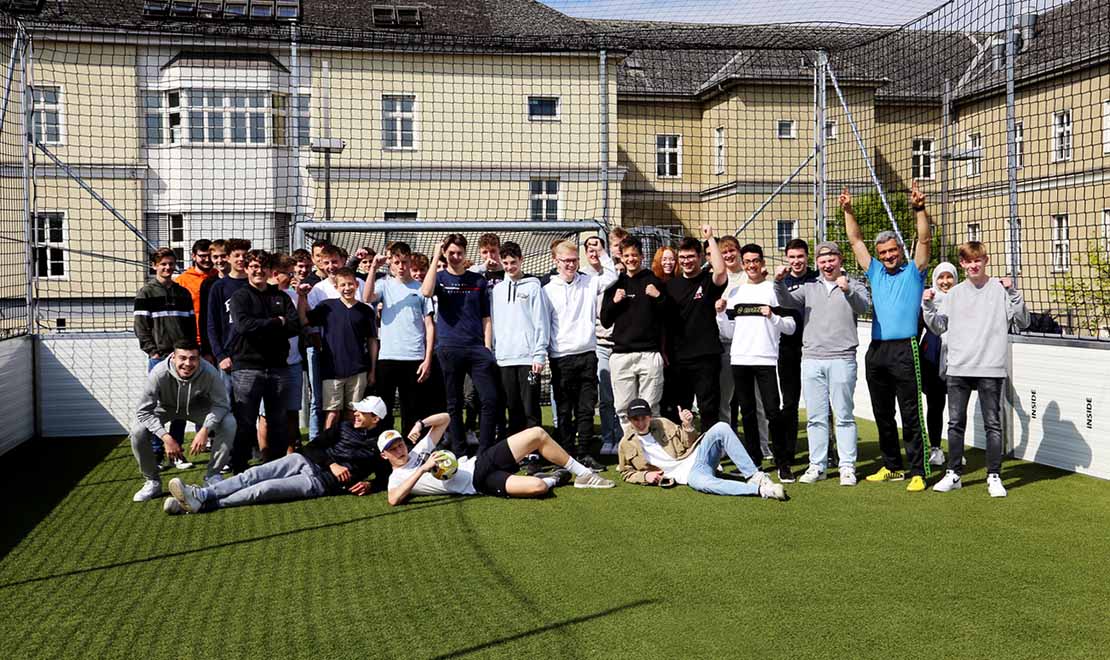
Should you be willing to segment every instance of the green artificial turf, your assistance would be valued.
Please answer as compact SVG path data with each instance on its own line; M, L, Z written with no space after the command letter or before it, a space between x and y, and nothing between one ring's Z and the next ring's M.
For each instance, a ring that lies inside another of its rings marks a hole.
M390 509L383 496L329 498L176 517L163 515L160 501L134 505L129 497L142 484L126 441L77 439L30 442L1 458L4 511L0 534L0 648L5 658L359 658L510 657L624 658L1011 658L1110 657L1110 483L1012 460L1003 469L1010 497L994 501L987 496L982 453L972 451L962 492L906 494L903 484L866 484L842 489L834 478L811 486L788 485L791 502L707 496L682 487L668 491L622 484L610 491L562 490L542 501L424 498ZM877 467L873 425L862 422L861 477ZM194 483L204 474L199 466L182 475Z

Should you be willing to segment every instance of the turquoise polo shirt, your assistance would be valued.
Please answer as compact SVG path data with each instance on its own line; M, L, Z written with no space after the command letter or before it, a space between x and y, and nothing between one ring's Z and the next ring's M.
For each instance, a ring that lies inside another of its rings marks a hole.
M872 340L893 340L915 338L918 332L918 320L924 286L924 274L911 262L905 263L891 274L877 258L872 258L866 274L870 282L874 316L872 323Z

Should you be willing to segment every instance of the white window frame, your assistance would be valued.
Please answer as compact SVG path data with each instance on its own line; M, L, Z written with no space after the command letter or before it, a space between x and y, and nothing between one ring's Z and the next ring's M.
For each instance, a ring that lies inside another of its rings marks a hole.
M792 219L780 219L776 221L776 231L775 235L776 249L781 252L784 252L789 241L798 238L799 224L798 220ZM785 241L781 240L783 237L782 229L788 224L790 225L790 236Z
M1052 162L1064 162L1072 160L1073 154L1073 133L1072 114L1070 108L1052 113Z
M1103 155L1110 155L1110 100L1104 100L1102 103L1102 135Z
M416 151L418 147L418 118L419 112L417 95L412 93L383 93L381 97L382 129L382 151ZM403 122L407 119L411 121L412 145L408 146L403 146ZM397 109L391 113L387 113L386 106L387 99L396 99ZM407 112L399 108L405 98L410 98L412 102L412 110ZM389 120L396 122L395 127L392 132L386 127Z
M825 125L825 140L833 140L837 139L837 120L826 120Z
M1017 121L1015 124L1015 137L1014 141L1016 166L1019 170L1024 167L1024 125L1023 121Z
M727 165L727 135L725 126L719 126L714 129L714 175L722 175L726 173Z
M529 121L550 122L561 120L561 96L555 95L543 95L537 94L528 96L526 102L526 111ZM555 100L555 115L532 115L532 99L543 100Z
M169 213L165 216L167 236L167 245L174 251L178 265L183 268L185 263L185 259L187 242L187 237L185 217L183 213ZM174 234L179 231L179 235Z
M290 111L291 115L290 134L290 146L305 147L310 146L310 140L312 120L311 109L311 94L307 92L299 92L293 96Z
M1108 260L1110 260L1110 208L1105 208L1101 210L1102 216L1102 237L1104 257Z
M560 179L547 177L534 177L529 180L529 194L528 217L534 221L561 221L562 207L560 196L562 187ZM536 217L533 206L538 200L542 207L540 217ZM555 212L553 217L549 214L548 205L551 200L555 202ZM555 185L555 193L549 192L548 187L553 181ZM538 193L532 189L537 182L541 185Z
M970 222L966 224L967 241L969 242L974 241L981 242L982 230L982 224L979 222Z
M1014 260L1015 251L1016 249L1017 263L1016 274L1020 275L1022 271L1022 252L1021 248L1022 232L1022 225L1020 217L1012 220L1007 219L1007 234L1004 241L1005 249L1005 272L1009 274L1011 264ZM1016 239L1011 240L1011 227L1016 225Z
M669 133L655 135L655 166L656 178L665 179L677 179L682 177L682 152L683 142L681 134ZM670 158L665 159L666 169L667 174L659 174L659 160L660 156L668 156L673 154L675 156L674 163L674 173L670 173ZM659 142L660 138L675 138L675 146L666 145L660 146Z
M32 230L34 269L33 277L37 280L65 281L69 279L70 267L66 246L68 235L68 213L63 210L46 210L35 212ZM50 232L49 227L42 224L48 217L57 215L61 218L61 241L50 241ZM50 265L56 262L60 263L62 267L62 275L50 275ZM39 275L38 264L45 261L47 265L47 275ZM51 250L58 250L58 259L53 258ZM40 249L44 256L44 260L39 258ZM39 240L41 234L43 240Z
M1069 219L1068 214L1058 214L1051 216L1050 221L1052 248L1052 271L1057 273L1070 271L1070 252Z
M775 131L775 135L777 139L797 139L797 120L781 118L776 120ZM784 124L789 124L789 132L785 135L782 130Z
M919 180L935 180L935 175L934 161L935 163L934 148L935 140L930 137L920 137L911 139L911 178ZM920 159L917 165L917 172L914 171L914 161L915 157ZM924 172L926 168L926 157L928 160L927 167L929 172L928 176L924 176ZM916 148L919 146L923 147L926 142L929 148Z
M64 90L61 85L50 84L32 86L32 134L37 142L49 146L61 146L65 144L64 99ZM52 141L38 138L46 136L46 126L45 115L52 112L57 115L57 141ZM56 97L56 103L46 103L40 94L44 90L53 90Z
M280 147L289 146L291 132L294 128L290 118L289 96L283 92L260 89L238 90L197 87L143 90L143 138L147 147L187 145L249 147ZM158 117L160 141L150 141L149 117ZM245 132L243 141L235 138L235 127L241 122ZM158 107L147 107L146 96L158 98ZM198 119L201 125L199 139L194 133ZM261 121L261 140L257 136L257 121ZM170 105L171 95L176 95L178 105Z
M982 172L982 159L981 155L983 148L983 140L982 133L976 132L966 134L966 147L968 151L968 157L965 174L966 178L975 178L980 176ZM978 149L979 155L975 154Z

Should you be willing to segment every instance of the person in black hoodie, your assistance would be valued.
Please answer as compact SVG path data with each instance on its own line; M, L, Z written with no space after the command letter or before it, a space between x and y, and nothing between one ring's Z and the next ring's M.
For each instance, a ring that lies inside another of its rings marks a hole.
M257 443L257 422L260 402L264 401L267 413L277 419L284 419L286 412L285 372L289 348L289 338L300 333L302 326L297 310L288 295L269 282L274 260L270 253L260 250L251 250L246 257L247 286L235 292L229 300L230 320L231 374L233 394L232 407L238 427L232 454L231 467L235 472L245 471L252 447ZM288 434L285 425L276 425L271 431L268 444L273 456L284 455L288 444Z
M780 479L784 484L794 482L792 464L796 453L801 385L801 369L804 316L800 308L782 307L775 311L781 315L795 319L796 329L792 335L781 334L779 345L778 372L781 397L781 416L782 432L785 439L778 471ZM783 280L788 291L794 291L807 283L819 281L819 272L809 266L808 244L804 239L796 238L787 242L785 253L789 269Z
M628 423L625 411L634 399L645 399L652 408L654 415L658 415L663 391L663 341L666 310L665 285L651 270L643 268L643 252L640 240L628 236L620 242L621 261L625 268L613 286L605 292L600 317L603 328L613 327L612 337L613 347L610 362L614 401L622 425L627 431Z
M349 493L359 496L385 489L391 469L377 449L377 438L382 433L398 433L380 428L381 420L388 415L386 405L379 397L369 396L355 404L351 417L322 432L317 439L297 451L265 464L259 465L228 479L202 487L184 484L180 478L171 479L168 486L173 498L166 500L162 510L170 514L210 512L220 508L294 500ZM373 486L364 480L372 473L374 477Z

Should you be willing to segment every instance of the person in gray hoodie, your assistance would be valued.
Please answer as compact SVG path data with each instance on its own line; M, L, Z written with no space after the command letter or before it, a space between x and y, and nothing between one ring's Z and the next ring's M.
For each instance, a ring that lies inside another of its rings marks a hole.
M839 461L840 485L856 486L855 462L857 454L857 430L854 415L854 392L857 374L856 351L858 344L856 316L869 310L870 300L866 287L859 281L847 278L843 273L841 251L835 242L823 242L818 245L815 254L815 262L820 273L818 280L805 283L794 289L788 289L784 281L789 267L782 266L776 275L775 293L781 305L802 309L804 314L801 372L804 396L807 408L807 431L810 465L800 479L800 483L812 483L827 478L825 473L829 440L829 408L831 404L836 420L836 438Z
M170 434L166 425L175 420L189 420L198 427L188 452L194 455L203 452L207 441L212 438L212 454L207 466L206 481L216 477L229 462L237 425L230 409L226 388L217 368L200 358L200 350L193 338L179 340L174 346L173 353L150 370L146 384L138 404L136 418L129 435L131 447L145 481L144 486L132 497L135 502L147 501L163 494L158 467L151 440L160 436L164 444L167 457L171 459L182 458L183 448Z
M493 287L491 312L494 338L494 350L509 415L507 433L511 435L542 423L539 377L546 365L550 326L550 311L538 278L524 275L522 268L522 250L516 242L506 242L500 249L501 262L507 277Z
M949 420L949 460L946 475L932 487L935 492L947 492L962 487L963 456L968 404L972 390L977 390L986 438L988 494L992 497L1005 497L1007 493L1000 477L1002 450L1001 399L1008 372L1009 328L1025 329L1029 325L1030 317L1023 298L1010 277L992 278L987 273L989 257L985 246L976 240L960 245L959 260L967 278L948 292L942 307L938 307L934 289L924 291L922 305L925 323L935 334L944 336Z

